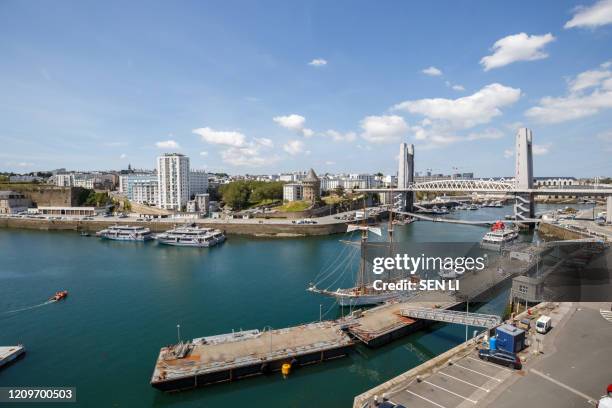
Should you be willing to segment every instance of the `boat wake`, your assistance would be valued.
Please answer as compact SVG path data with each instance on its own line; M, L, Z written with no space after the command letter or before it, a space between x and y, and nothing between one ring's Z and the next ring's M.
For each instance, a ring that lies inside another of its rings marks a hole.
M34 309L53 303L54 303L58 300L48 300L44 302L36 305L35 305L22 308L3 312L3 314L11 314Z

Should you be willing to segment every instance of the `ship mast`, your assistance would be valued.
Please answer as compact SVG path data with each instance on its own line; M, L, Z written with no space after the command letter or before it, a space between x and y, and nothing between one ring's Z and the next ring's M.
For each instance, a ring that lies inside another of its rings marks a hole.
M361 237L361 257L360 261L359 284L359 291L361 294L365 294L365 286L366 264L366 245L368 237L367 221L366 206L366 196L364 193L363 212L363 219L362 223L363 225Z
M394 234L393 225L393 204L394 206L393 197L393 189L391 189L390 198L391 196L391 201L389 207L389 218L388 216L389 221L388 225L389 247L389 257L392 257L393 253L393 232ZM387 277L388 281L391 281L391 271L388 271Z

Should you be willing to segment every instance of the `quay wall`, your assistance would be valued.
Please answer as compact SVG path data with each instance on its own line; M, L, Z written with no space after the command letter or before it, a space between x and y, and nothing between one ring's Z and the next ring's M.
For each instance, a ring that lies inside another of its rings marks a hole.
M269 237L281 237L326 235L346 232L346 223L320 224L261 223L201 222L195 221L199 226L215 228L222 230L227 234ZM36 219L18 218L0 218L0 228L11 228L41 230L51 231L56 230L65 230L95 232L112 225L121 224L121 221L111 220L107 221L101 220L92 221ZM178 220L177 223L154 221L135 221L131 220L123 222L132 225L141 225L149 228L154 232L163 232L183 223Z
M539 232L547 236L551 236L560 240L570 240L588 238L589 236L576 231L569 230L553 224L542 222L539 226Z
M0 184L0 190L10 190L22 193L23 194L32 201L35 206L62 206L67 207L79 205L79 197L86 189L79 187L68 187L48 186L46 185L42 186L30 184L14 184Z

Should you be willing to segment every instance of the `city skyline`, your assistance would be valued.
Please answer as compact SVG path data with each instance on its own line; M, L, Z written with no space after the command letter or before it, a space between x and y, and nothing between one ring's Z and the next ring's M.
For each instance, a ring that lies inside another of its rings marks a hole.
M60 168L86 170L154 167L155 157L170 150L190 156L194 167L232 174L271 174L313 167L320 173L396 173L398 143L415 143L415 168L440 173L471 172L485 177L513 174L514 136L521 125L534 130L534 176L584 176L609 175L612 146L612 56L608 48L612 31L612 1L586 1L524 3L500 6L484 2L470 3L470 9L449 2L437 8L416 4L386 4L302 2L261 9L254 3L184 3L180 10L161 3L149 8L140 3L107 5L3 3L0 49L6 58L0 66L0 83L5 90L0 97L0 171L27 172ZM428 21L440 21L434 28Z

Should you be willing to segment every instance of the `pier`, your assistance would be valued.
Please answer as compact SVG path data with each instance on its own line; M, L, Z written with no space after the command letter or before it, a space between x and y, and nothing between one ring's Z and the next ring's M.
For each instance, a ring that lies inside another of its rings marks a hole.
M476 273L467 273L459 279L463 290L456 292L417 292L364 311L358 310L346 317L336 320L313 323L275 330L250 330L193 339L191 342L164 347L160 350L151 380L152 386L163 391L178 391L216 383L229 382L253 376L281 371L283 365L288 364L291 370L303 366L343 357L358 343L373 348L379 347L418 331L431 324L432 320L413 318L406 311L412 308L446 311L461 310L467 301L474 301L510 282L511 278L530 271L536 267L538 256L550 249L548 245L536 246L518 245L511 251L490 262L485 269Z
M152 386L164 391L176 391L214 383L227 382L281 370L283 364L289 364L291 368L317 363L346 356L349 349L354 345L354 341L343 331L337 323L328 321L275 330L262 331L252 330L195 339L191 342L162 348L156 363L151 382Z

